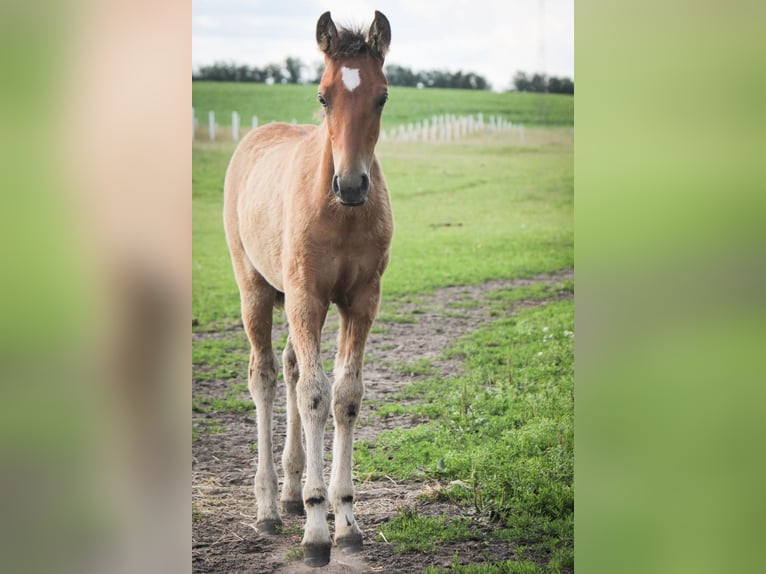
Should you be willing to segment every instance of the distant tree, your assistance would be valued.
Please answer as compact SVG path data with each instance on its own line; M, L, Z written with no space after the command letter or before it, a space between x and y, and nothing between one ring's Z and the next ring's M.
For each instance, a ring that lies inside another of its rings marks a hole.
M259 83L264 83L268 75L267 70L255 67L251 68L252 77L252 81Z
M323 75L325 70L325 66L324 62L318 62L313 65L314 73L314 77L310 81L310 83L315 84L319 84Z
M542 93L547 91L547 80L545 75L537 73L532 76L530 83L530 91L535 92Z
M293 84L301 83L302 77L302 70L304 66L300 59L291 57L287 57L285 61L285 69L287 73L287 82Z
M567 94L574 94L574 84L572 80L566 77L559 78L557 77L550 77L548 83L548 90L550 93Z
M389 85L411 87L416 86L419 80L412 70L408 68L395 64L391 64L386 67L385 72Z
M554 76L548 77L539 73L529 76L525 72L518 71L513 78L513 84L516 91L527 92L546 92L564 94L574 94L574 85L571 79L565 77L559 78Z
M276 84L284 83L286 79L284 72L282 68L279 64L268 64L265 69L267 78L267 80L270 79Z
M468 80L469 88L472 89L485 90L490 88L489 84L486 79L479 75L473 73L469 73Z
M513 84L516 91L525 92L530 91L530 81L526 74L522 71L518 71L515 75L513 79Z
M389 64L385 70L386 76L390 85L398 86L413 87L417 86L427 88L435 87L440 88L473 89L479 89L484 90L489 88L489 84L486 79L476 73L459 71L453 72L438 70L412 71L414 70L397 64Z

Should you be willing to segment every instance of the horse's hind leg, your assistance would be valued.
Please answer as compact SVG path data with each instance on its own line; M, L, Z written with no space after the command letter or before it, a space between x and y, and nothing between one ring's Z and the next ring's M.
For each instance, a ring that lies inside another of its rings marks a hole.
M305 465L305 454L302 443L301 432L301 423L298 409L297 396L297 386L299 375L297 359L291 338L289 336L283 353L283 368L287 391L287 429L286 442L282 460L284 472L284 482L280 499L280 510L284 513L303 515L304 511L304 505L302 500L301 481Z
M356 295L347 305L339 305L340 320L339 343L335 366L335 379L332 404L335 427L330 495L335 514L335 543L346 551L355 551L362 547L362 534L353 516L352 452L354 426L359 413L364 390L362 374L366 341L377 310L380 294L379 282L375 282Z
M260 533L274 534L281 521L277 508L278 479L273 456L272 424L273 406L276 392L278 361L271 344L272 313L276 291L256 271L239 269L235 265L235 272L240 289L242 316L245 329L251 344L251 350L248 377L248 386L256 407L258 435L257 439L258 453L258 461L254 487L257 506L256 527Z

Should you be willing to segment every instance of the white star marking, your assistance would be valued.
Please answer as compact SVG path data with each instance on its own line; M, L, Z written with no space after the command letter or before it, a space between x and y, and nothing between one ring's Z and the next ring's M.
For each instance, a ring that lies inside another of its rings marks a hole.
M341 71L342 71L342 80L345 86L348 90L352 92L359 86L361 82L360 77L359 70L357 69L348 68L344 66Z

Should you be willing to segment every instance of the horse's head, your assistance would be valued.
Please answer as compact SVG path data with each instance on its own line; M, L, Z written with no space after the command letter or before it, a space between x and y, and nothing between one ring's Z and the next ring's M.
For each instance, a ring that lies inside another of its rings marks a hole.
M370 187L370 170L373 160L374 148L379 135L381 114L388 97L388 86L382 67L391 37L390 24L383 14L376 10L374 20L366 34L356 31L337 29L328 11L318 19L316 32L317 42L325 57L326 68L319 84L318 99L325 111L325 122L331 142L334 170L331 186L334 193L343 205L354 206L365 204Z

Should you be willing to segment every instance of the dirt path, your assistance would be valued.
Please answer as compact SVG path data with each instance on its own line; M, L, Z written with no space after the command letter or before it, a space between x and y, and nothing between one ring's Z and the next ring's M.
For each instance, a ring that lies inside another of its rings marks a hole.
M213 424L224 432L217 434L201 431L193 445L193 534L192 547L194 572L239 572L258 573L295 572L330 573L395 572L418 573L430 565L449 566L458 551L463 563L504 560L514 556L513 542L461 541L444 545L432 554L413 553L395 554L391 545L379 538L380 526L404 507L416 507L421 515L470 516L470 510L453 505L418 500L418 495L430 488L427 482L368 481L356 484L355 514L365 538L363 551L353 556L345 556L334 549L331 564L321 569L305 568L300 560L291 560L301 542L303 519L289 516L283 517L286 534L272 537L259 536L254 528L256 511L253 487L256 426L252 413L217 412L213 413L193 413L193 422L206 428ZM491 320L482 302L491 291L543 283L553 284L573 276L571 269L555 274L540 275L532 279L488 282L478 286L446 288L416 302L399 305L394 316L383 313L369 339L365 369L366 390L355 438L371 440L381 431L397 427L412 427L422 422L409 416L376 417L375 402L384 400L420 376L417 367L427 360L445 376L460 374L460 361L442 359L444 352L454 341ZM208 381L194 379L193 393L222 398L236 383L247 383L244 372L236 379ZM276 399L274 420L276 460L280 460L285 437L285 386L280 384ZM323 335L323 358L334 358L337 317L331 310ZM195 334L195 338L216 337L246 337L240 328L233 332L209 334ZM539 301L519 301L509 312L523 306L540 305ZM274 340L285 334L284 325L275 325ZM325 437L326 453L331 449L332 432L327 432ZM477 530L491 528L477 519L474 526ZM329 463L324 472L329 481Z

